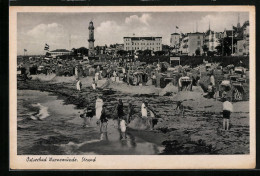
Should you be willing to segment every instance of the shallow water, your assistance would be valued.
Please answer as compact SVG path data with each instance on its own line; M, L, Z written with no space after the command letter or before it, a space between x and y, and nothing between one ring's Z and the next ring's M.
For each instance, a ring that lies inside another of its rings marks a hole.
M162 151L162 147L144 140L135 136L134 136L128 131L126 140L121 140L120 132L117 128L117 122L112 120L108 120L108 130L107 134L100 134L99 129L95 122L94 117L89 126L90 127L82 128L83 121L79 116L82 110L76 109L74 105L64 105L64 101L57 99L57 97L47 92L43 92L31 90L18 90L18 115L17 119L18 127L17 126L18 155L28 154L33 155L58 155L97 154L120 155L136 155L140 154L145 155L158 154Z

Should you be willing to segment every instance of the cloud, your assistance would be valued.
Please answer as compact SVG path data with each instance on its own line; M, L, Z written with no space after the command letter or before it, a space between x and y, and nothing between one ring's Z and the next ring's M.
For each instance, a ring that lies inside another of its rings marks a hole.
M35 27L27 32L27 36L28 35L35 38L40 38L44 36L45 37L62 37L67 34L66 33L62 25L61 25L57 23L53 23L49 24L40 24Z
M217 31L218 32L222 31L226 28L227 29L232 29L232 25L236 26L237 24L238 14L234 13L227 14L217 13L218 14L211 15L207 15L201 19L198 23L199 29L200 27L199 31L204 31L208 30L209 26L209 22L210 22L210 26L211 30Z
M43 53L43 51L45 43L49 44L50 46L50 50L61 48L67 49L69 46L69 37L68 33L61 24L55 23L46 24L42 23L30 29L26 32L19 32L18 43L19 48L18 52L22 52L25 47L28 51L28 53Z
M142 14L139 18L137 15L133 15L129 17L128 16L125 20L125 23L130 25L134 23L139 23L144 24L148 26L149 24L149 20L150 22L152 18L150 14Z

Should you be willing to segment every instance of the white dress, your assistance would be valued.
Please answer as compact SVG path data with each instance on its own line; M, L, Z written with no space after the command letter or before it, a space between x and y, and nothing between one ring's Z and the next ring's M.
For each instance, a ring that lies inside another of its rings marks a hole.
M126 130L126 124L125 120L121 120L120 125L121 132L125 132Z
M99 73L98 71L95 75L95 81L97 82L99 79Z
M99 120L101 116L102 108L103 104L103 100L98 98L96 101L96 107L95 105L96 111L96 118Z
M141 108L142 117L147 117L147 111L146 107L144 103L142 103Z
M96 88L96 84L94 83L92 83L92 87L95 91Z
M77 90L81 90L81 85L80 87L81 81L79 80L76 85L76 88Z

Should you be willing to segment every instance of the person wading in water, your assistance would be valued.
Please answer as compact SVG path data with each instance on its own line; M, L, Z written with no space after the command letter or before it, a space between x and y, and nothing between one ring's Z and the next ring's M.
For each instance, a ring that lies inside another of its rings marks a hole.
M123 118L124 114L123 107L123 103L121 99L120 98L116 107L117 113L118 127L119 129L120 127L120 120Z

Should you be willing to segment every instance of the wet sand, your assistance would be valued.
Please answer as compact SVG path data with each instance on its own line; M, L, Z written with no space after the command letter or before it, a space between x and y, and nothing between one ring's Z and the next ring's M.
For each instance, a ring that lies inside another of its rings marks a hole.
M140 108L142 100L146 100L160 118L159 118L154 131L129 130L132 134L148 141L159 145L162 144L165 148L162 154L249 154L249 101L233 103L235 111L231 116L231 127L230 131L222 131L222 117L221 113L222 109L222 103L218 101L203 98L202 93L198 91L190 93L175 93L170 96L158 96L158 94L149 92L150 91L139 93L128 93L110 88L103 90L97 90L93 91L83 84L83 88L81 92L75 91L75 83L65 82L59 82L32 80L33 81L22 82L18 82L18 89L38 90L51 92L63 99L66 104L74 104L77 108L81 109L88 105L94 106L96 95L102 94L107 109L111 118L115 117L113 110L119 98L121 98L126 106L128 100L132 100L135 112L134 117L141 117ZM178 112L174 111L178 99L182 99L185 110L184 116L180 115ZM125 85L122 87L131 88ZM142 89L145 89L144 85Z

